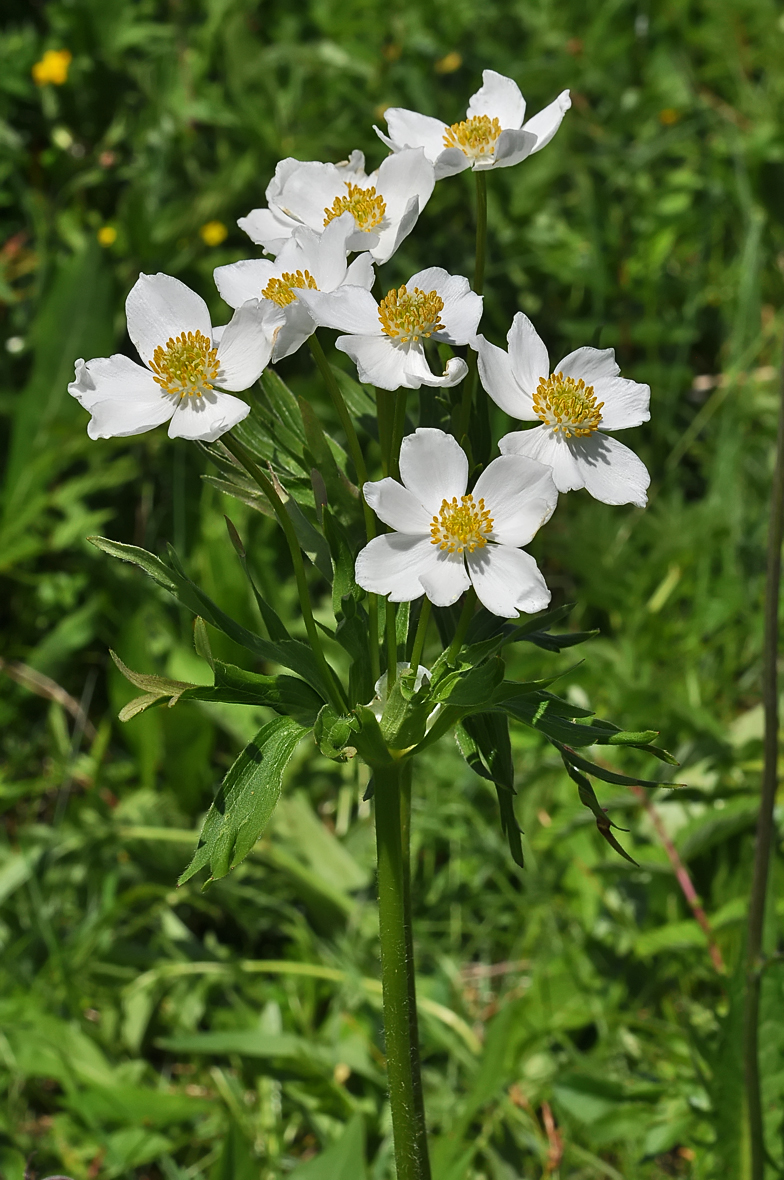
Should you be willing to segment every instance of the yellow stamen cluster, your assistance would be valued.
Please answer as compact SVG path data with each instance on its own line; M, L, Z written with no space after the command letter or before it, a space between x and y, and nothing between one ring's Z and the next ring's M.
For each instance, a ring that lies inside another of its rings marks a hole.
M279 306L284 307L294 302L296 297L293 289L318 289L316 281L308 270L298 270L294 273L283 272L280 278L271 278L262 292L262 297L274 302Z
M474 160L480 160L494 155L497 140L502 130L498 118L491 119L486 115L472 117L459 123L454 124L446 130L443 139L445 148L459 148L465 155Z
M325 207L324 227L347 211L353 215L358 229L367 232L374 230L380 225L386 215L386 205L382 196L377 194L374 185L366 189L351 182L345 182L348 195L335 198L331 208Z
M216 348L212 347L210 339L198 331L184 333L174 338L170 337L165 346L159 346L155 349L151 363L155 380L167 394L181 397L190 396L200 396L212 389L218 375L219 367Z
M455 496L450 502L443 498L439 515L433 517L431 525L431 543L450 553L472 552L477 548L483 548L487 543L487 539L493 528L493 519L487 509L483 497L476 503L472 494L461 496L460 503Z
M443 330L445 326L439 318L445 304L434 289L428 293L416 287L410 293L404 285L397 289L390 290L379 306L379 319L384 333L397 342L401 343L416 342L422 337L429 338L434 332Z
M589 436L596 431L602 420L601 411L605 402L597 403L593 386L586 386L583 378L576 380L559 372L546 379L542 378L533 397L533 407L539 418L556 432L560 431L564 438Z

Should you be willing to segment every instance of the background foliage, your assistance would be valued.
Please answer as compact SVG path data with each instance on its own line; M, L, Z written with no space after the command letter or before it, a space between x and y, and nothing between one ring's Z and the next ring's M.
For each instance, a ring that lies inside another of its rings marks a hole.
M393 103L459 120L485 66L516 77L534 111L570 85L575 103L552 146L524 164L492 176L485 333L500 344L514 309L526 310L558 356L585 342L616 347L624 373L653 386L653 420L631 440L655 476L648 512L610 508L573 493L537 540L537 556L558 601L577 601L572 626L601 630L581 665L537 651L518 657L523 676L561 667L570 696L634 730L656 718L686 787L649 796L703 897L727 971L717 974L650 815L635 794L603 793L637 867L603 845L569 780L534 734L515 732L519 817L526 832L527 870L512 865L498 826L492 785L474 777L448 744L422 761L415 787L415 908L428 1102L439 1180L743 1175L738 976L760 762L760 605L784 275L784 12L771 0L600 0L439 0L256 2L249 0L7 0L0 43L0 166L3 466L0 574L3 843L0 847L0 1174L9 1180L61 1171L79 1179L388 1178L391 1157L380 1028L371 820L356 767L340 768L302 747L273 826L248 863L204 893L195 882L174 889L218 781L260 719L251 709L188 704L152 711L122 727L114 718L133 691L106 660L109 645L137 669L205 680L187 620L136 571L109 561L83 541L95 531L155 550L171 538L195 579L231 613L253 625L255 611L221 516L228 511L243 536L265 597L291 611L287 559L272 522L221 493L205 455L162 434L93 445L66 388L75 358L128 349L121 302L139 271L168 270L202 291L221 320L212 267L253 253L233 221L257 204L279 157L338 159L361 146L375 167L383 152L370 127ZM415 232L382 274L387 287L429 262L470 274L472 239L470 180L442 181ZM781 1166L784 1095L784 976L775 963L764 977L762 1045L769 1148ZM303 354L281 365L281 375L331 423L327 402ZM46 48L72 51L67 83L36 87L30 72ZM775 950L784 919L782 859L775 864L766 941ZM215 633L215 653L241 663L246 654ZM658 773L629 754L618 766Z

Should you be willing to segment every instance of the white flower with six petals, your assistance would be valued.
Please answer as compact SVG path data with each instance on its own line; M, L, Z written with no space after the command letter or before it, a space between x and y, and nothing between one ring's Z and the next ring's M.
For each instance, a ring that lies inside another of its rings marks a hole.
M603 432L635 427L649 420L650 387L621 377L612 349L579 348L562 359L551 372L547 350L527 316L517 313L508 334L508 353L479 336L475 339L481 383L494 402L514 418L543 423L537 428L506 434L498 444L502 454L525 455L551 466L559 493L585 487L594 498L612 505L631 503L644 508L651 476L642 462L628 447Z
M330 293L304 289L297 295L317 324L349 333L337 338L336 347L350 356L357 366L360 380L387 390L425 386L453 386L463 379L467 371L466 361L457 357L450 358L442 375L433 374L426 359L423 341L428 338L454 345L463 345L473 340L482 312L482 297L472 291L465 277L451 275L441 268L432 267L414 274L401 288L391 289L379 305L367 289L345 285Z
M403 440L400 455L400 483L390 478L364 484L364 497L378 517L395 531L372 539L356 558L355 581L367 591L388 596L391 602L410 601L425 594L435 606L451 606L472 584L485 609L501 617L515 618L520 611L533 614L548 605L550 593L534 559L522 549L553 513L558 497L550 469L536 461L509 454L496 459L482 472L471 494L466 494L469 461L454 437L434 428L420 428Z
M565 90L549 105L525 122L526 102L513 79L486 69L483 73L483 85L470 99L465 121L449 126L437 119L402 108L389 108L385 113L389 135L374 128L381 139L394 153L421 146L435 168L436 179L441 179L469 168L476 170L515 165L547 145L556 133L566 110L571 106L569 91Z
M140 365L122 354L76 362L75 379L67 389L92 416L86 430L92 439L137 435L169 421L169 436L212 442L247 416L251 407L225 390L243 391L254 383L269 362L276 333L285 322L281 308L256 298L240 305L226 328L213 330L208 307L202 298L177 279L161 273L154 275L141 275L126 299L128 333L145 365Z
M358 151L352 152L350 159L342 164L303 162L288 158L278 164L275 175L266 191L268 208L255 210L237 222L239 227L268 252L276 255L298 226L304 225L320 233L335 219L348 212L354 217L355 232L347 241L347 250L369 251L378 264L387 261L412 229L432 194L435 182L434 168L420 147L385 159L377 171L367 174L364 169L364 155Z
M274 363L297 351L317 328L306 306L296 297L303 288L329 292L345 284L371 289L375 276L371 255L362 252L348 265L346 243L354 232L354 220L349 212L334 220L320 234L304 226L298 226L284 244L276 259L250 259L215 268L214 279L222 298L233 308L238 308L249 299L260 298L271 301L283 309L285 322L276 338L272 357Z

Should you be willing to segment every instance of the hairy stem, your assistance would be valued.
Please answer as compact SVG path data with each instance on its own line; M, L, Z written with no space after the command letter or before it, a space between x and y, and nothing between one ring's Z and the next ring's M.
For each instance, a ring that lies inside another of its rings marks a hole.
M421 662L423 654L427 630L431 612L431 601L425 596L421 609L417 625L411 657L411 668L416 672Z
M397 763L374 771L374 796L378 859L378 890L385 1041L397 1180L430 1180L419 1055L411 924L409 861L410 767Z
M473 615L477 599L476 591L471 587L466 594L462 610L454 636L447 655L447 661L450 666L455 665Z
M482 170L474 173L476 184L476 245L473 289L478 295L483 293L484 278L486 258L487 228L487 198L486 175ZM457 436L459 442L468 434L470 424L473 401L477 383L477 354L469 348L468 363L469 369L463 388Z
M387 663L387 693L389 694L396 680L397 674L397 647L396 624L396 605L387 599L386 606L386 621Z
M389 475L398 480L400 476L399 462L401 445L405 428L405 420L407 393L407 389L403 388L396 391L389 464Z
M286 509L273 483L258 466L243 445L229 433L222 435L221 441L255 481L267 497L286 538L293 564L302 614L310 644L332 696L332 703L341 713L349 707L341 685L327 661L322 648L320 635L313 616L302 554L294 528Z
M778 782L777 766L779 721L777 664L779 640L779 608L782 542L784 535L784 356L782 362L777 442L771 494L764 617L764 635L762 689L765 722L763 772L748 920L744 1030L744 1066L751 1149L751 1180L764 1180L766 1158L759 1061L759 1018L762 960L762 943L770 857L774 827L773 814Z

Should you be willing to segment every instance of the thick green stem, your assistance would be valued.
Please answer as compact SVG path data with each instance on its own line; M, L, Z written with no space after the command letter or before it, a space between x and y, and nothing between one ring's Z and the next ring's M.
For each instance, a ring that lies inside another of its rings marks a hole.
M431 612L431 601L425 596L421 609L417 625L411 657L411 667L416 672L422 660L427 629Z
M419 1056L412 941L408 841L410 798L410 768L398 763L374 770L374 795L378 859L378 891L385 1041L397 1180L430 1180Z
M389 693L395 683L397 675L397 647L396 624L396 606L387 599L386 606L386 621L387 663L387 693Z
M330 367L316 332L308 339L312 355L331 397L346 436L350 455L355 469L360 492L367 540L372 540L376 534L375 517L369 505L365 502L363 489L368 477L363 453L354 425L334 374ZM378 596L369 593L368 600L370 661L374 683L378 678L380 667L378 640Z
M447 655L447 663L453 666L456 662L470 624L475 608L477 596L472 586L466 594L463 607L454 636Z
M285 536L290 552L294 569L303 620L312 649L333 699L331 703L342 712L349 707L343 690L323 652L320 635L313 616L302 554L294 528L286 509L273 483L258 466L245 448L230 432L222 436L221 442L253 478L267 497Z
M381 452L382 470L384 476L388 476L391 456L395 398L395 393L377 387L376 392L377 416L379 443Z
M389 473L394 479L399 479L399 462L401 445L405 428L405 420L407 391L404 387L396 391L389 462Z
M782 364L777 442L771 495L764 618L764 637L762 687L765 723L764 736L764 758L760 807L757 828L753 877L749 904L744 1025L744 1065L751 1151L751 1180L764 1180L766 1154L759 1063L759 1016L762 963L762 946L769 867L774 827L774 806L778 783L778 737L779 727L777 666L779 639L779 608L782 541L784 537L784 356Z
M474 172L476 184L476 245L473 290L478 294L482 294L483 290L486 258L487 228L487 199L486 176L484 171ZM464 383L461 404L457 435L459 442L469 433L472 406L478 378L476 353L470 348L468 358L469 370Z

